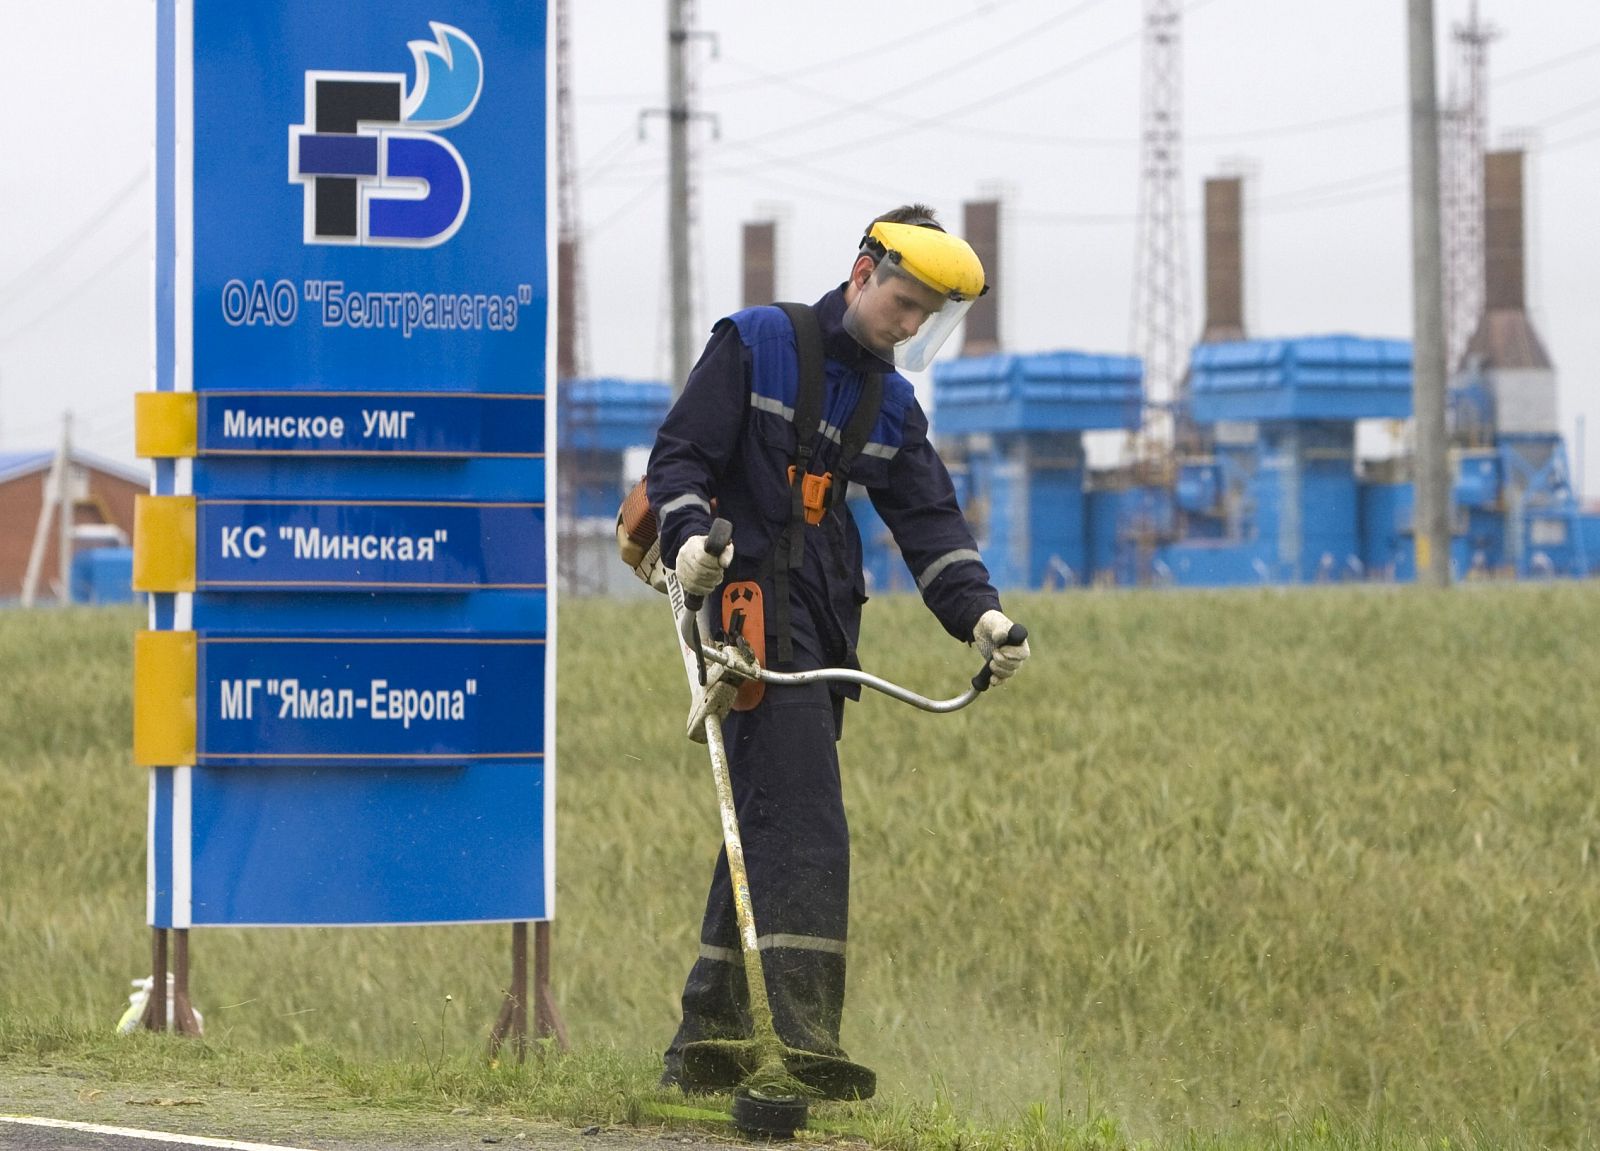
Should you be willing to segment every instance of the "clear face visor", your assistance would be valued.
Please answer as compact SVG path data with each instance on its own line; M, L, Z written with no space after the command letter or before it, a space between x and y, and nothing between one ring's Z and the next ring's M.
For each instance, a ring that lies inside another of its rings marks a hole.
M909 272L891 253L879 261L869 282L845 316L845 327L858 342L895 363L898 368L907 371L924 371L975 302L975 298L940 292ZM894 334L911 328L911 334L897 339Z

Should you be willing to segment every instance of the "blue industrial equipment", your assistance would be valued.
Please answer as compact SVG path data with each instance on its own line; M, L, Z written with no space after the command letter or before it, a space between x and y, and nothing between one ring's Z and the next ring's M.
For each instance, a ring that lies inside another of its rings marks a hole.
M1180 464L1175 495L1178 508L1183 511L1212 515L1220 514L1222 499L1222 471L1220 462L1213 459L1201 461L1186 461Z
M131 603L134 597L132 586L133 548L124 546L88 547L73 556L71 567L71 601L77 604L103 605Z
M1285 339L1236 341L1197 345L1192 354L1189 381L1193 420L1201 425L1225 421L1352 421L1371 418L1402 419L1411 414L1411 351L1409 341L1337 335Z
M1410 482L1363 483L1360 490L1360 557L1369 578L1403 582L1415 579L1414 530L1414 488Z
M1564 442L1556 435L1501 435L1497 440L1502 478L1501 504L1504 512L1505 562L1519 578L1590 574L1590 561L1585 544L1581 510L1571 484Z
M1447 422L1452 442L1475 447L1489 446L1493 442L1495 431L1495 412L1493 394L1481 378L1473 375L1452 385L1447 394Z
M1143 364L1137 358L1064 351L1044 353L995 355L957 359L936 364L933 375L937 428L942 437L976 434L1023 434L1111 429L1135 430L1141 425Z
M569 497L573 500L572 512L578 519L613 518L623 496L639 476L623 474L624 456L628 449L650 445L671 404L671 389L665 382L624 380L615 378L581 378L562 380L559 385L558 434L565 465L575 478Z
M1091 566L1088 542L1089 511L1084 494L1085 465L1081 433L1090 430L1135 430L1141 423L1142 365L1138 358L1059 351L965 358L941 363L934 368L934 418L942 449L958 475L958 484L995 584L1002 587L1064 587L1087 582Z
M560 446L562 450L577 453L605 452L620 453L631 447L650 444L671 403L671 389L665 382L627 380L615 378L577 378L560 381L558 410Z
M1134 359L1067 352L970 358L939 364L934 371L935 424L962 503L974 525L996 584L1003 587L1060 587L1089 583L1214 586L1415 579L1414 488L1391 468L1357 472L1355 427L1360 420L1401 420L1411 413L1411 349L1406 341L1333 335L1201 345L1194 349L1189 379L1189 418L1207 431L1209 455L1180 459L1167 487L1138 472L1091 478L1081 449L1084 430L1138 428L1140 364ZM1467 378L1452 388L1449 407L1454 453L1452 566L1458 577L1587 575L1600 555L1600 515L1583 515L1571 485L1564 444L1556 434L1509 434L1496 428L1495 396L1479 382ZM852 504L862 530L869 580L876 591L909 586L883 524L860 494Z
M1181 464L1175 493L1184 518L1182 536L1160 548L1156 560L1175 583L1202 585L1340 581L1364 577L1368 568L1361 536L1361 514L1354 455L1354 427L1359 419L1402 419L1411 413L1411 349L1405 341L1331 335L1202 344L1193 350L1189 380L1190 417L1197 426L1230 425L1230 436L1214 433L1215 455Z
M1174 536L1176 520L1171 492L1162 487L1141 485L1092 489L1086 495L1087 582L1131 585L1167 581L1169 573L1158 562L1158 550Z
M1502 475L1499 453L1492 449L1461 450L1456 459L1456 473L1453 495L1454 500L1459 506L1478 509L1494 508L1499 503Z

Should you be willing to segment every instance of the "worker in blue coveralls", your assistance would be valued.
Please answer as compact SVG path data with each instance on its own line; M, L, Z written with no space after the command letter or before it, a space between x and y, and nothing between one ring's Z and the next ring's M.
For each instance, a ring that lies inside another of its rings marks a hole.
M749 640L765 666L784 671L856 666L861 606L866 600L860 537L844 497L849 481L864 488L899 548L929 609L952 637L977 644L997 683L1011 677L1029 656L1028 643L1007 644L1014 623L1004 615L910 382L895 369L922 370L986 286L981 262L968 244L942 230L931 208L914 203L875 218L860 241L848 279L811 307L821 339L824 392L809 443L798 443L797 412L807 408L797 324L779 306L750 307L718 322L682 393L661 426L648 463L646 491L659 524L661 555L688 593L710 596L721 588L723 624ZM844 996L849 874L849 842L837 754L845 698L860 695L854 685L763 685L758 702L743 694L723 726L775 1028L786 1046L842 1059L839 1036ZM665 1055L663 1083L694 1092L737 1086L739 1069L684 1065L683 1048L700 1040L748 1038L751 1026L725 850L716 864L702 926L700 950L682 993L682 1021ZM731 521L733 543L716 556L707 553L706 536L714 515ZM856 1082L848 1095L871 1093Z

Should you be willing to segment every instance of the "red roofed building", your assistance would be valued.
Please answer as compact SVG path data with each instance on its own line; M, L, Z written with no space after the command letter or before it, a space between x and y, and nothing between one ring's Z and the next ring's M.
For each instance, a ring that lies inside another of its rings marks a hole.
M76 449L71 455L67 489L73 501L72 522L76 548L131 542L133 533L135 497L149 491L149 474L144 467L127 466ZM45 503L55 450L0 451L0 603L20 597L40 517ZM36 598L62 601L66 590L59 587L61 566L58 553L59 529L53 518L45 536Z

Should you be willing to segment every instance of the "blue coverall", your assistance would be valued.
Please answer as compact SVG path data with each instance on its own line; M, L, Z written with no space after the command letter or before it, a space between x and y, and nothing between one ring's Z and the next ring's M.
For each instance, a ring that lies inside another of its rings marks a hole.
M792 518L788 469L795 457L794 413L800 382L795 334L786 315L776 307L756 307L721 320L656 438L647 471L647 491L659 523L663 561L672 567L685 539L708 531L714 513L732 522L735 554L726 581L758 580L764 592L767 664L783 671L833 666L856 667L861 605L866 601L860 537L842 494L819 526L805 528L804 564L790 573L792 662L778 662L772 552ZM849 842L836 749L846 696L860 695L852 685L767 686L760 705L728 715L723 730L776 1031L787 1046L838 1056L844 993L848 903ZM823 337L827 387L810 472L832 470L867 372L883 374L883 408L849 476L865 488L905 559L927 605L952 637L968 641L981 614L1000 605L910 382L856 342L843 327L845 304L842 284L814 305ZM682 1046L701 1039L748 1037L750 1021L725 851L716 864L703 921L700 952L682 994L682 1022L666 1054L666 1080L679 1081ZM685 1087L730 1087L732 1083L684 1083Z

